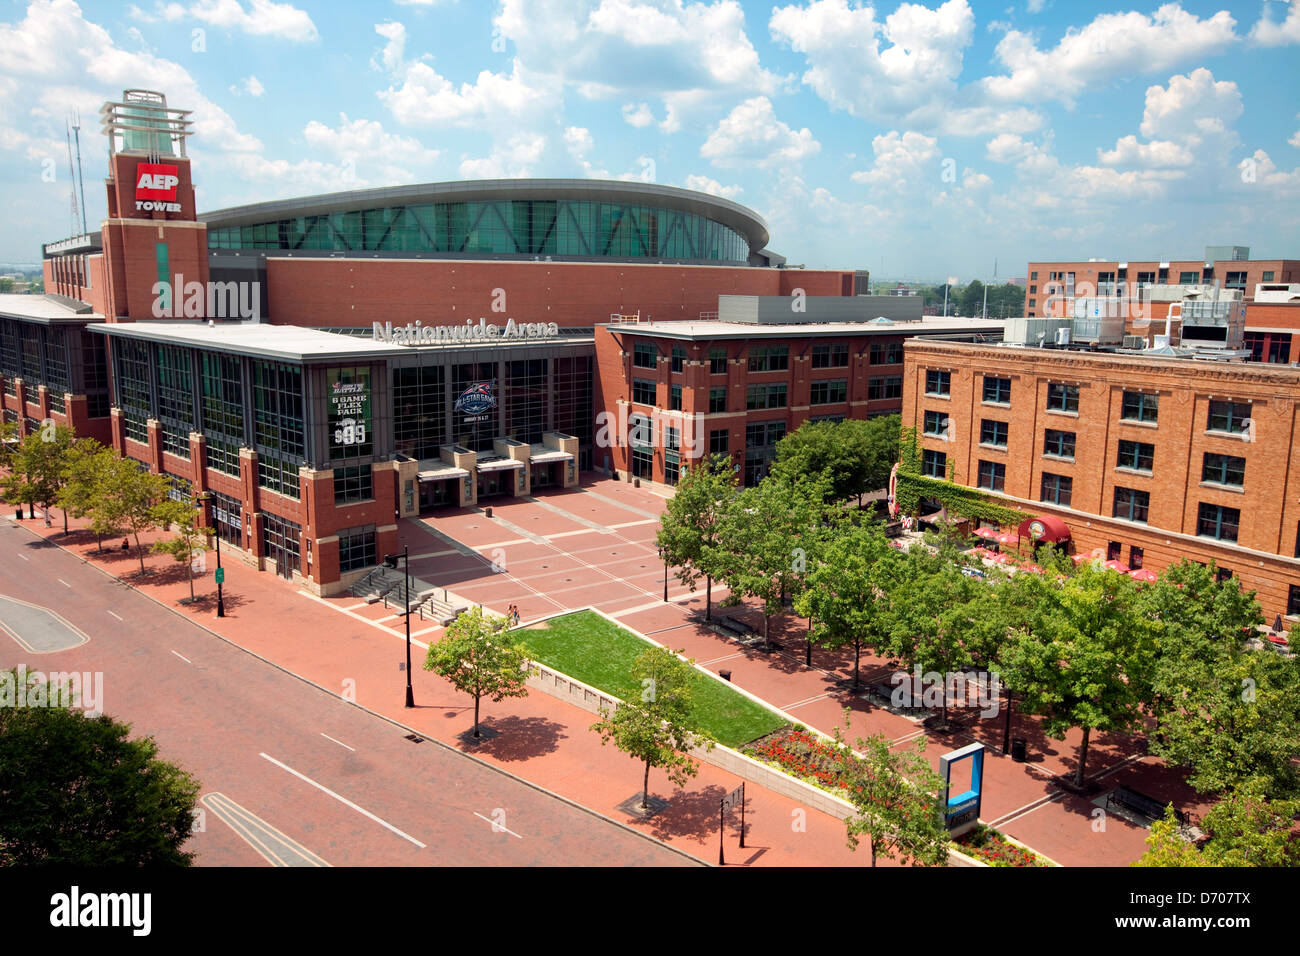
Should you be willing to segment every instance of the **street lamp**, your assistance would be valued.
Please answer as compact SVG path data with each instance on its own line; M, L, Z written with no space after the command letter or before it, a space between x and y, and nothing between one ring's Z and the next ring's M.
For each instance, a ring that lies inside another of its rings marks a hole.
M658 548L660 557L664 562L664 582L663 601L668 603L668 562L666 549L662 548Z
M405 707L410 708L415 707L411 674L411 640L409 615L410 611L409 602L409 546L404 545L402 557L404 572L404 611L406 642L406 672L407 678ZM384 564L390 569L396 569L399 556L395 554L385 555Z
M216 560L216 572L214 576L217 587L217 605L216 616L224 619L225 613L223 595L223 587L224 575L222 568L220 554L220 531L214 527L214 537ZM202 492L199 497L196 504L196 508L201 511L204 503L212 500L211 492Z

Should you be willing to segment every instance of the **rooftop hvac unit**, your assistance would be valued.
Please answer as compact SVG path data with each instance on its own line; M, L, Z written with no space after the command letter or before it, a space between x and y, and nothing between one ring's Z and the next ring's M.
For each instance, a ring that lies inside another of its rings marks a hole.
M1123 339L1123 348L1137 350L1146 348L1147 344L1147 340L1144 336L1130 335L1125 335Z
M1055 344L1059 346L1067 346L1071 344L1071 333L1073 331L1069 328L1058 328L1055 333Z

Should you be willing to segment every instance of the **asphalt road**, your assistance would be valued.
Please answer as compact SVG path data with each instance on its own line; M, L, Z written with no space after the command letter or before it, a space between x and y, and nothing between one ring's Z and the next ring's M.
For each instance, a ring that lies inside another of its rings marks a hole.
M201 826L188 845L199 865L511 865L692 865L694 861L654 841L429 740L416 744L404 738L408 731L278 669L220 639L5 518L0 521L0 599L0 657L0 669L26 664L29 670L103 672L102 710L158 742L161 756L179 764L201 780ZM13 600L51 611L90 641L44 654L33 649L59 645L58 625ZM12 636L40 626L27 648Z

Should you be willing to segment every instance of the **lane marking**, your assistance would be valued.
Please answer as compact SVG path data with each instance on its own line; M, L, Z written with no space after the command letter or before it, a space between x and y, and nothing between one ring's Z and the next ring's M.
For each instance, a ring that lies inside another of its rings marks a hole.
M192 661L180 654L174 650L171 650L170 652L188 664L192 664Z
M20 553L16 555L21 558L21 559L25 561L29 561L29 559L25 556Z
M379 817L326 787L265 753L258 754L270 762L305 782L313 786L352 809L420 848L427 849L427 845L385 821Z
M328 867L330 864L265 821L220 792L214 792L204 796L201 802L274 867L299 866Z
M522 836L475 811L474 815L487 822L493 826L494 831L503 831L508 833L517 838L522 839Z
M322 732L321 731L321 736L355 753L355 749L344 743Z
M109 610L106 612L120 621L124 621L124 619L111 610Z
M62 579L58 577L57 581L70 589L73 587Z

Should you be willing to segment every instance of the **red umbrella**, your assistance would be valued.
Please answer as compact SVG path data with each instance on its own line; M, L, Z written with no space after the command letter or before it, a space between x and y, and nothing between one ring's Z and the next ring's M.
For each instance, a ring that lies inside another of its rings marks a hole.
M1036 564L1027 562L1023 564L1019 565L1019 569L1030 573L1043 574L1045 570Z
M1008 531L997 536L996 540L1002 545L1007 546L1013 546L1018 545L1020 538L1016 532Z
M1129 575L1137 581L1145 583L1152 583L1158 580L1158 575L1149 569L1141 568L1129 572Z
M1130 572L1130 568L1122 562L1118 560L1108 560L1104 565L1106 568L1126 574Z
M973 530L972 535L989 540L998 540L999 536L999 529L984 526Z

